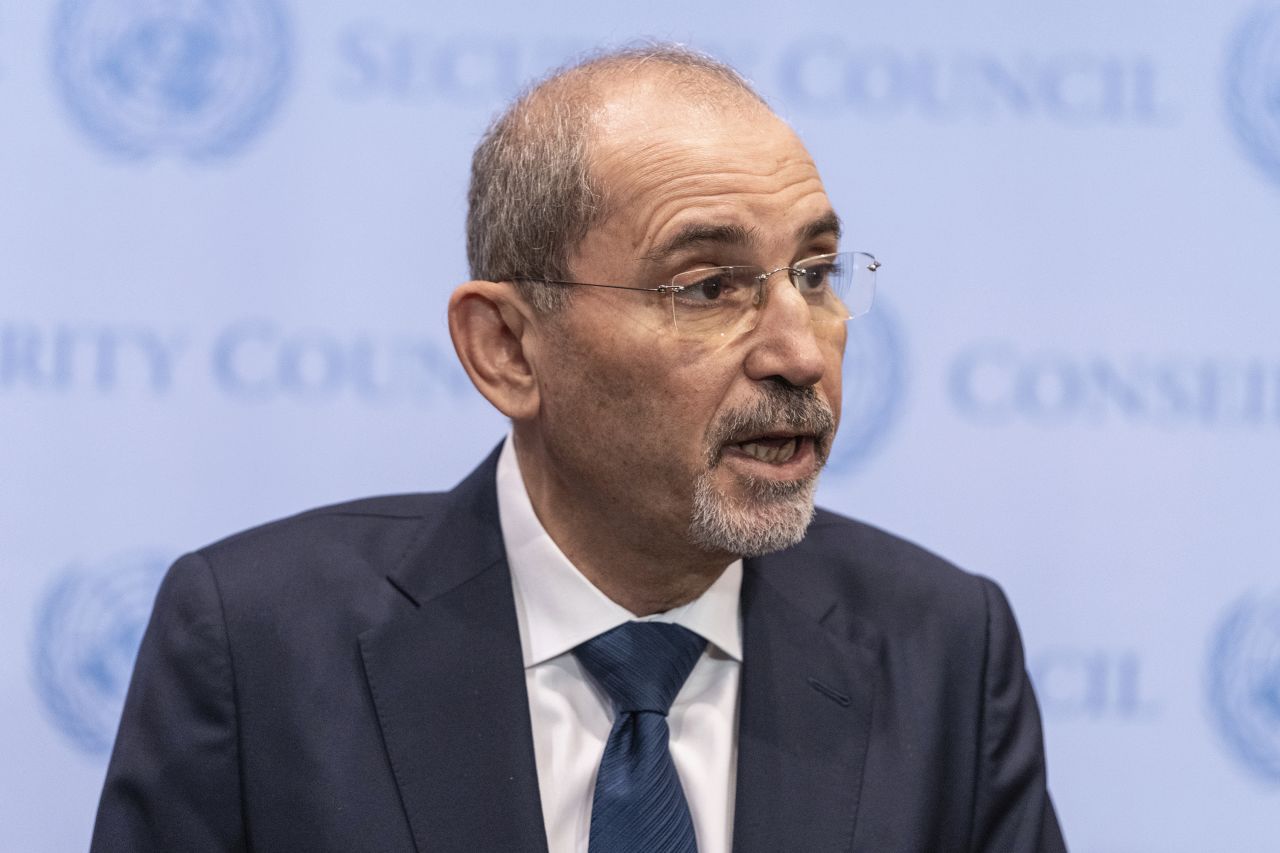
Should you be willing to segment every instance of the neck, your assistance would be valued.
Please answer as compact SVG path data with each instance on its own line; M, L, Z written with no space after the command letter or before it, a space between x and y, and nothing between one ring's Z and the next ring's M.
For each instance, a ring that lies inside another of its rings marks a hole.
M736 558L733 554L703 551L688 543L685 528L640 526L637 519L610 516L606 503L576 483L558 476L537 443L517 430L515 448L525 487L540 524L577 570L610 599L638 617L664 612L699 598Z

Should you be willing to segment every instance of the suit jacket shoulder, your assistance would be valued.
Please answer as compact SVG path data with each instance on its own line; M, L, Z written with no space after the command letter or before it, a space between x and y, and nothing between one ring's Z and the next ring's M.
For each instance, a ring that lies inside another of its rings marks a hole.
M454 589L514 654L511 665L519 675L518 639L496 515L492 458L451 492L367 499L313 510L234 535L180 558L163 581L134 671L95 826L93 851L212 849L408 850L448 835L452 811L476 826L475 814L439 808L441 799L409 788L422 773L460 787L440 765L465 771L467 764L449 750L469 750L467 738L412 718L471 689L464 672L442 680L431 671L467 660L469 641L441 618L457 609ZM391 741L407 731L412 742L401 748ZM447 601L433 611L427 606L437 597Z
M808 843L812 849L907 850L1059 851L1064 847L1047 791L1040 722L1013 613L998 586L898 537L831 512L819 511L804 540L792 549L747 561L744 579L744 672L740 761L739 821L735 838L751 838L756 849L785 846L786 839L772 834L780 807L796 811L788 824L827 829ZM789 711L776 711L759 704L758 695L779 695L775 685L796 684L786 693ZM838 834L830 814L853 813L847 836ZM816 692L834 701L825 705L812 698ZM763 789L772 793L759 801L751 798ZM853 791L836 798L831 790ZM793 775L795 784L778 783Z
M963 570L925 548L873 526L820 508L803 542L790 549L755 561L762 580L783 590L785 595L826 623L843 621L846 629L860 635L868 642L881 642L888 637L906 637L922 631L947 633L958 638L972 634L975 626L985 623L989 580Z

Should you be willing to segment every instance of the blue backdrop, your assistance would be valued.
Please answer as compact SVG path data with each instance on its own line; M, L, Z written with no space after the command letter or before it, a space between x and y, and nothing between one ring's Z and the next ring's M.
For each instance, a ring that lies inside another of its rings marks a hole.
M0 628L0 849L25 852L84 849L137 641L162 569L180 552L268 518L353 495L450 487L505 431L456 366L443 319L446 294L465 277L462 218L469 153L492 113L526 81L583 49L648 36L686 41L737 63L806 138L856 247L882 258L880 305L850 330L844 432L820 494L825 505L898 531L1005 585L1017 610L1045 717L1050 779L1071 847L1079 851L1274 851L1280 843L1280 230L1280 4L1078 0L862 3L650 1L606 10L594 2L451 4L382 0L343 4L281 0L0 2Z

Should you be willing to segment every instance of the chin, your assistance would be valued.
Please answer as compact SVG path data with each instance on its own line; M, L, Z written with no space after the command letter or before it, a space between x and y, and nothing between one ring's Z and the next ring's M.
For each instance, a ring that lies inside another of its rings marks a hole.
M695 484L692 516L689 529L691 542L704 550L725 552L742 557L756 557L790 547L802 541L814 514L814 497L817 475L799 480L767 480L751 478L735 478L741 496L730 496L715 482L712 472L706 472Z

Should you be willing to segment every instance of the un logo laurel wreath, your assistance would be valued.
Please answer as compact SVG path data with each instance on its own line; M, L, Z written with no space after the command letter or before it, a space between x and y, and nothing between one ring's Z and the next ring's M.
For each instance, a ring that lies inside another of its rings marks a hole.
M1244 765L1268 781L1280 784L1280 591L1267 596L1247 595L1230 607L1214 633L1208 663L1208 696L1211 715L1224 742Z
M1225 102L1230 123L1246 154L1274 180L1280 184L1280 6L1268 5L1259 8L1246 18L1232 37L1225 75Z
M129 0L63 0L56 14L53 31L53 73L65 101L80 127L100 146L119 155L137 157L174 152L195 160L233 154L256 136L280 103L288 76L288 33L284 16L274 0L232 0L189 2L174 0L140 3Z
M843 364L843 400L841 424L827 464L828 470L838 474L852 471L875 450L887 433L898 411L905 380L901 338L896 322L878 296L876 305L869 313L847 323L848 338Z
M82 751L94 755L109 751L119 721L132 668L157 589L170 560L153 552L136 552L117 556L96 566L72 566L50 585L37 609L31 655L33 684L51 721Z

